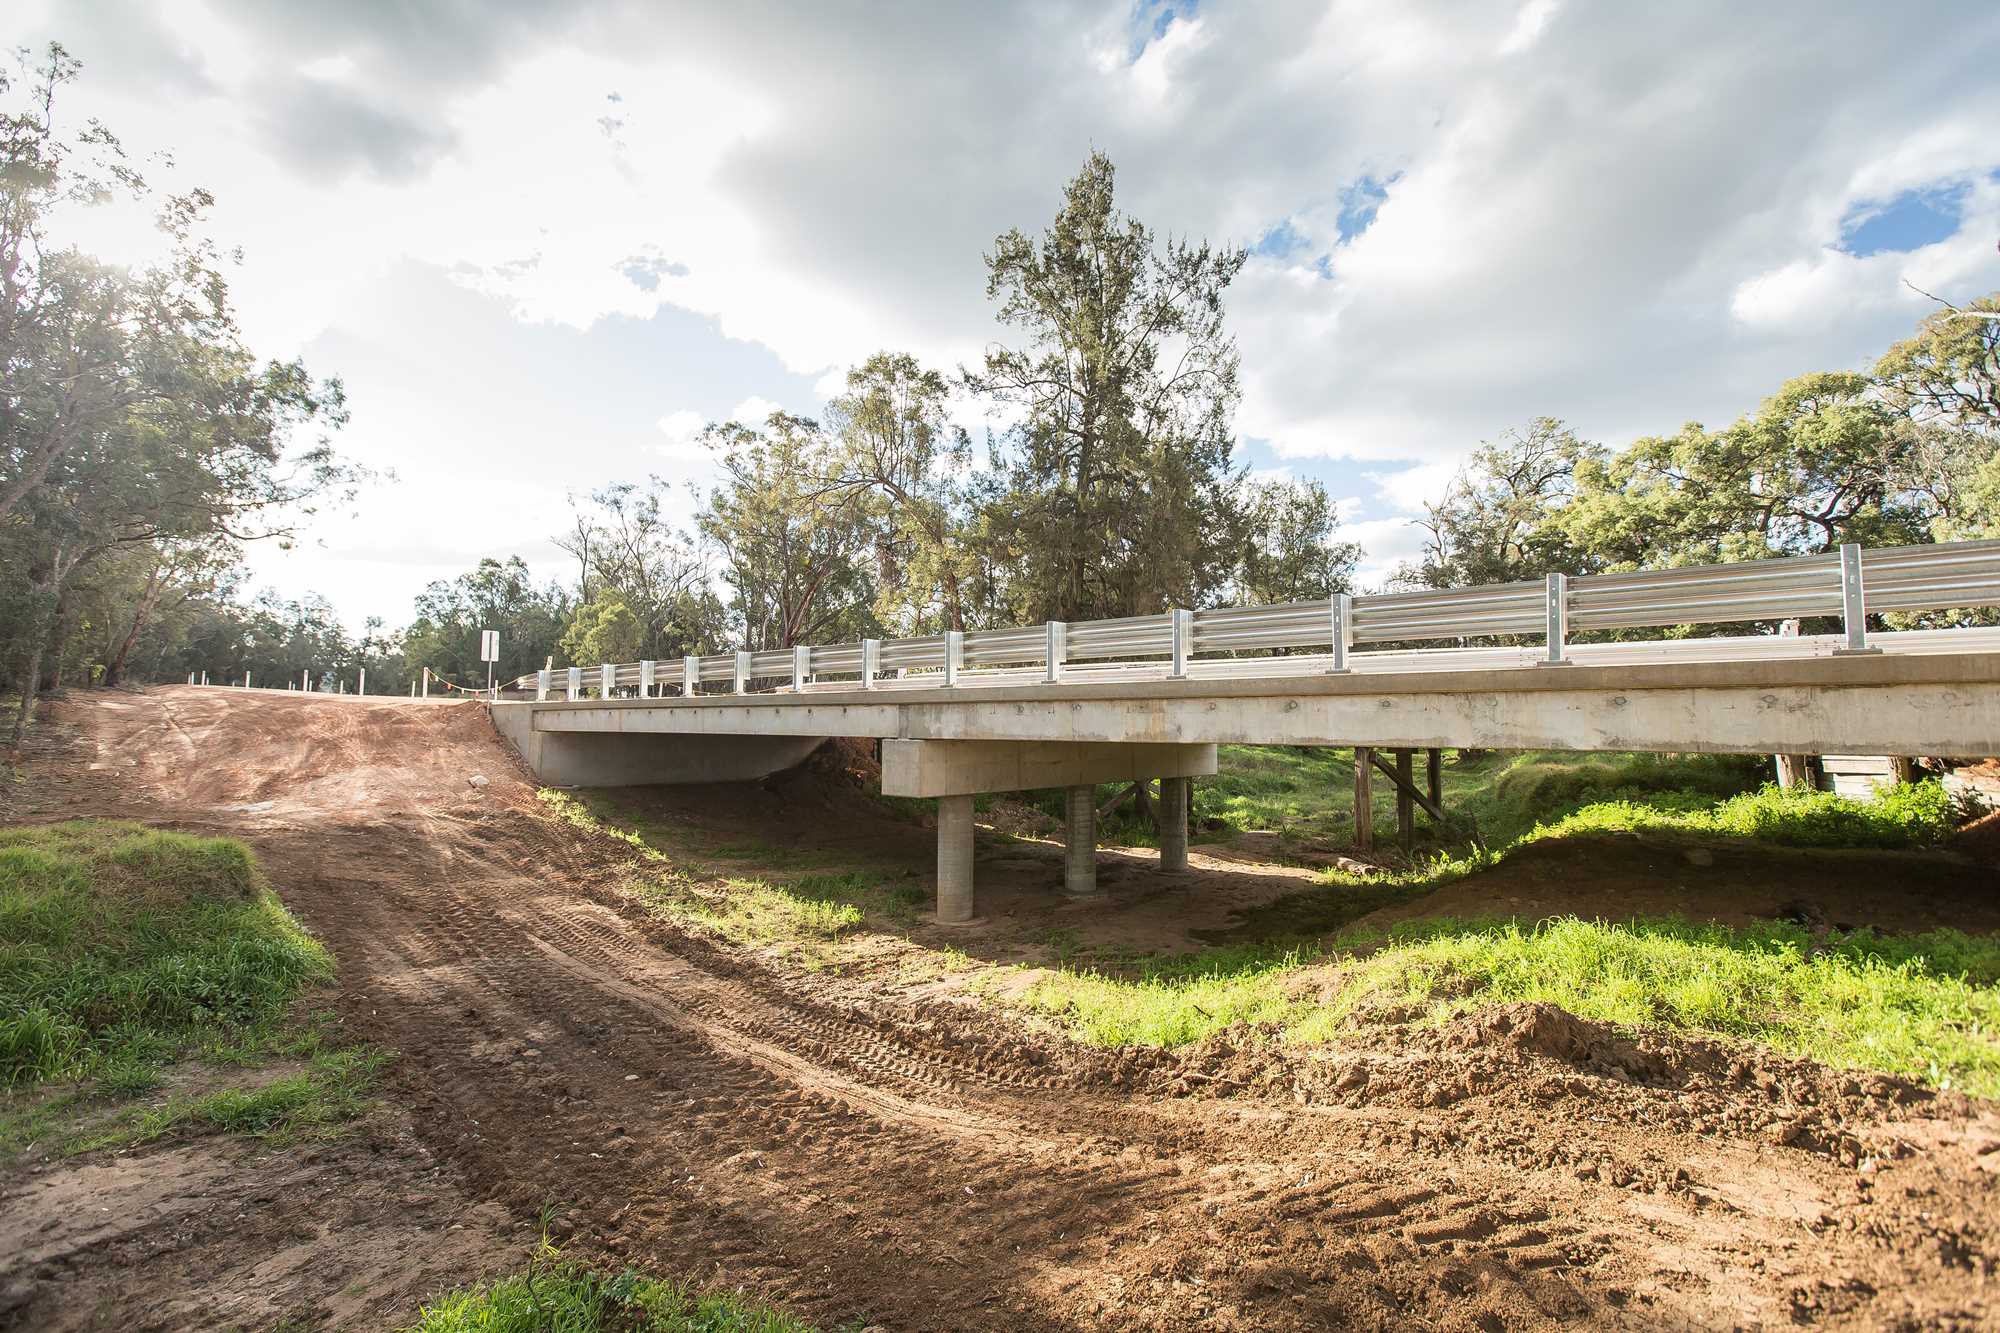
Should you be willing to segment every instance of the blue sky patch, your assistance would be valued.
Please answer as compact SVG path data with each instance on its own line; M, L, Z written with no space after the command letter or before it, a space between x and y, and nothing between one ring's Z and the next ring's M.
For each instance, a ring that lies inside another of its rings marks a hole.
M1366 175L1359 177L1341 192L1341 209L1338 220L1340 238L1344 243L1359 235L1371 225L1381 204L1386 200L1388 188L1400 177L1400 172L1391 176L1385 181Z
M1841 236L1836 248L1856 257L1907 252L1950 238L1958 229L1970 186L1962 181L1952 185L1907 191L1886 200L1864 202L1851 210L1841 223Z

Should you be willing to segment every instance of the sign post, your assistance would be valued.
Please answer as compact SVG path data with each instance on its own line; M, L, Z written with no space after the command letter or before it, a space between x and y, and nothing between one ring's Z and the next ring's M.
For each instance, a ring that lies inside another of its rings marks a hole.
M499 656L499 635L496 629L483 629L481 635L481 659L488 664L488 694L493 694L495 665Z

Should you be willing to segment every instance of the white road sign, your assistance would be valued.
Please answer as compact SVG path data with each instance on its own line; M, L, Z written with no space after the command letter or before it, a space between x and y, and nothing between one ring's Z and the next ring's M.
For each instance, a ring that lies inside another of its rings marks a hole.
M499 636L497 630L487 629L482 631L481 654L481 662L497 662L499 655Z

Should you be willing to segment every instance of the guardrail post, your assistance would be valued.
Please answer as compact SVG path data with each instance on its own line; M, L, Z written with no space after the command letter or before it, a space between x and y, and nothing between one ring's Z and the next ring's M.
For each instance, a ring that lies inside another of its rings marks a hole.
M879 669L880 639L866 638L862 641L861 688L871 690L876 688L876 676Z
M945 660L945 684L947 688L957 687L963 660L963 649L964 635L962 631L950 630L944 634Z
M616 669L613 664L605 663L600 665L599 682L600 699L610 699L615 686L615 675Z
M657 666L654 660L640 660L640 694L641 698L653 696L656 685Z
M1569 662L1565 655L1566 643L1568 581L1566 574L1552 573L1546 576L1547 632L1547 653L1542 665L1565 665Z
M550 689L552 672L545 667L537 672L536 697L538 701L547 701Z
M683 661L683 697L692 696L698 692L700 680L700 662L697 656L684 656Z
M733 692L737 694L746 694L750 671L751 655L748 651L739 651L735 653L734 664Z
M1187 675L1188 660L1191 654L1193 629L1193 611L1184 609L1174 609L1169 612L1171 643L1171 656L1170 679L1184 679Z
M795 692L803 692L810 672L810 660L811 648L807 645L795 645L793 652L793 687Z
M1840 566L1843 622L1845 631L1845 647L1836 651L1836 655L1868 654L1881 651L1868 647L1866 635L1866 611L1862 563L1862 546L1857 543L1844 543L1840 548Z
M571 701L577 700L582 691L582 670L580 666L572 666L567 669L567 698Z
M1063 678L1063 670L1066 658L1066 622L1048 621L1045 628L1046 636L1045 657L1046 665L1045 682L1050 683L1060 683Z
M1332 595L1330 607L1330 628L1331 660L1328 673L1346 673L1350 670L1349 655L1353 641L1353 600L1351 594L1340 592Z

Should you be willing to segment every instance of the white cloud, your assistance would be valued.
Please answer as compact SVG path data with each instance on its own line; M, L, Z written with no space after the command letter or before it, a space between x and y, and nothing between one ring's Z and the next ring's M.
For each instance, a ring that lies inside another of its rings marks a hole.
M761 428L773 413L784 410L781 404L760 396L753 395L742 400L729 413L728 419L749 426Z
M1527 0L1517 13L1515 23L1498 48L1498 54L1505 56L1520 53L1534 46L1559 7L1558 0Z
M678 480L699 477L685 423L808 407L844 387L844 368L883 348L907 349L941 368L973 363L994 336L981 255L1005 228L1039 229L1092 146L1118 163L1121 203L1164 233L1248 244L1285 219L1301 242L1290 255L1253 259L1229 296L1246 389L1237 424L1301 476L1332 461L1379 476L1369 512L1409 512L1475 443L1547 412L1608 443L1745 411L1792 373L1864 364L1923 311L1903 280L1962 299L2000 287L1999 106L1986 91L2000 52L2000 15L1976 0L1942 3L1927 24L1953 40L1912 44L1906 13L1862 0L1814 6L1663 5L1272 4L1216 0L1154 32L1127 6L926 6L796 10L781 28L741 8L498 4L460 11L219 0L175 9L172 32L135 10L41 3L11 25L18 41L59 35L87 64L71 113L101 114L137 152L176 150L176 180L218 193L217 232L247 254L232 283L256 347L346 375L356 411L350 446L386 466L447 446L547 497L506 515L505 541L531 542L563 525L562 495L660 466ZM1960 236L1913 253L1856 259L1832 249L1856 206L1942 181L1970 182ZM385 506L325 540L387 547L409 515ZM1363 177L1386 185L1372 223L1358 233L1342 202ZM110 249L139 243L136 228L105 213L90 224ZM339 599L380 597L378 577L325 588ZM1367 539L1401 550L1401 528L1378 516ZM472 426L444 408L503 403ZM983 429L982 405L954 403L957 419ZM428 491L414 509L460 521ZM339 95L303 98L298 73Z
M656 446L656 452L676 462L695 464L708 461L709 452L699 438L709 422L701 413L681 408L662 417L657 422L658 429L667 437L666 442Z

